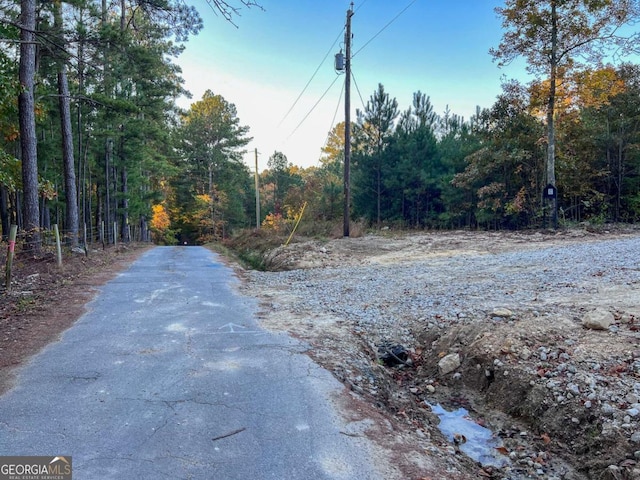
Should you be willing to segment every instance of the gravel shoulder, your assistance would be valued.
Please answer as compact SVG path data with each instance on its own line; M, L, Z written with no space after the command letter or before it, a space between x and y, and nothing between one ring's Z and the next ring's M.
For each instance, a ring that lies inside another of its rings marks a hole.
M403 471L404 478L473 479L479 478L514 479L640 479L640 230L593 233L585 230L527 233L450 232L403 235L386 234L334 240L301 242L270 251L266 260L274 272L243 271L243 293L261 298L261 322L265 328L289 332L311 344L311 355L351 389L356 400L345 405L352 416L370 420L365 434L374 439ZM501 444L493 451L501 466L474 461L460 451L462 442L439 430L436 404L450 411L463 406L474 423L488 427Z

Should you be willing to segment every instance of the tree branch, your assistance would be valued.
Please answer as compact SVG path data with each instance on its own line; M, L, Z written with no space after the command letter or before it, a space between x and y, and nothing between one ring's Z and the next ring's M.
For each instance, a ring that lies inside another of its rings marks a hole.
M241 16L240 7L232 5L226 0L206 0L211 9L216 15L220 13L224 19L233 25L238 29L238 25L235 24L233 20L234 16ZM241 4L248 8L255 7L264 11L264 8L260 4L253 0L239 0Z

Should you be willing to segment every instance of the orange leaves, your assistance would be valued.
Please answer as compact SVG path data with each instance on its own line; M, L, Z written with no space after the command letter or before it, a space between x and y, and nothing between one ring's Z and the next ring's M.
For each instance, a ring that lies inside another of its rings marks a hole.
M16 125L7 125L4 132L3 134L6 142L11 142L16 141L19 137L19 131Z
M556 110L558 114L562 115L579 108L594 108L598 109L609 104L612 98L626 91L626 85L613 67L608 66L599 69L579 71L571 74L562 74L556 86ZM546 111L550 89L550 81L546 80L533 82L529 88L532 113L540 117L544 117Z
M170 225L170 220L167 212L165 208L162 204L154 205L152 208L153 213L151 221L151 228L155 229L159 231L163 231L168 229Z
M582 107L587 107L600 108L610 103L611 98L625 91L626 87L624 82L617 74L613 67L610 66L596 70L588 70L574 75L574 81L576 96L576 102Z
M281 232L286 229L287 221L280 213L275 214L270 212L265 218L262 223L262 227L267 230L270 230L276 232Z

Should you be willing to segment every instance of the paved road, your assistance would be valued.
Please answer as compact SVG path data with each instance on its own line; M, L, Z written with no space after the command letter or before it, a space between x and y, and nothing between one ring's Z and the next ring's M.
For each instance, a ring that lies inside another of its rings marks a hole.
M261 331L254 318L256 302L234 292L232 271L223 265L215 254L201 247L157 247L147 252L126 271L103 287L85 316L21 370L15 388L0 398L0 455L72 455L74 478L81 479L372 479L383 478L372 465L370 448L364 439L339 433L348 428L333 410L331 398L342 386L304 354L304 345L286 336Z

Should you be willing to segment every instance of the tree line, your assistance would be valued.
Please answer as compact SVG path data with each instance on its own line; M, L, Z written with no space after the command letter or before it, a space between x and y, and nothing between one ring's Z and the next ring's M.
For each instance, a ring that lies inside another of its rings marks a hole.
M355 124L354 185L354 212L377 224L386 222L421 228L538 228L551 225L553 213L545 200L545 188L549 183L547 172L547 124L540 108L540 93L546 89L544 82L526 86L513 81L503 84L503 90L491 108L480 109L467 121L446 111L442 116L435 114L427 96L419 92L414 95L412 108L399 113L396 100L391 98L382 85L372 96ZM557 127L555 134L560 141L555 157L560 220L566 223L591 222L636 222L640 217L640 114L640 70L637 65L625 64L618 68L607 67L576 72L574 78L564 78L555 117Z
M170 184L183 176L181 170L198 170L188 162L211 161L195 157L196 146L183 141L191 113L180 111L175 102L185 93L180 69L174 62L188 40L202 29L202 20L196 8L180 0L76 0L72 1L2 0L0 4L0 72L0 216L3 239L7 236L10 224L16 224L24 235L24 243L38 251L45 230L55 223L62 226L68 243L74 247L81 241L129 241L133 235L142 240L149 238L154 211L170 199ZM202 4L216 11L232 23L241 8L261 7L252 0L223 1L208 0ZM226 161L233 162L239 155L225 147L213 146ZM197 195L200 185L194 185L191 190Z
M234 104L210 90L183 112L175 103L185 93L180 70L174 62L188 39L199 32L203 23L196 9L176 0L0 1L0 37L4 45L0 55L0 215L3 238L15 223L37 249L42 231L54 223L62 226L69 244L153 239L162 243L202 242L226 237L236 229L256 227L256 195L260 212L258 223L266 228L287 229L306 203L303 225L326 229L341 219L343 208L343 172L344 122L330 132L318 166L300 169L281 152L273 152L255 187L253 174L241 159L250 140L249 127L241 124ZM523 56L536 79L527 85L505 80L495 103L465 119L448 110L436 114L427 94L417 90L406 109L380 84L358 112L352 126L352 217L369 225L411 228L538 228L556 222L636 222L640 215L640 66L618 60L635 51L635 35L620 36L619 29L639 19L636 1L555 0L537 1L509 0L495 11L503 18L504 41L490 53L499 63ZM232 21L239 7L258 6L252 1L207 2ZM544 194L550 184L558 192L552 200Z
M427 95L416 91L410 107L401 112L398 101L379 85L353 123L352 176L352 218L364 220L367 225L406 228L452 229L456 228L513 229L551 227L552 213L545 199L547 151L547 126L541 105L545 82L524 85L515 81L508 81L492 107L480 109L468 120L447 111L437 115ZM638 222L640 216L640 65L624 64L617 68L610 67L576 72L572 78L565 78L558 99L556 121L559 144L556 161L560 224L619 222ZM316 222L326 220L339 221L342 214L342 173L344 126L342 122L331 133L319 166L303 170L283 162L262 173L267 210L279 212L285 219L292 208L309 202L309 216ZM277 151L272 158L283 158Z
M440 115L434 112L428 96L417 90L410 108L400 112L398 102L380 84L358 115L353 127L352 214L370 224L422 228L532 228L575 222L636 222L639 217L640 160L638 156L638 65L621 61L638 53L638 35L634 27L640 17L640 6L637 1L561 0L508 0L495 11L502 18L503 40L490 53L501 66L519 57L525 58L528 71L536 77L529 85L507 80L493 107L479 109L468 121L447 110ZM325 215L327 203L334 206L341 151L342 126L331 133L319 177L328 181L321 193L312 187L307 200ZM291 203L300 202L298 188L294 189Z

